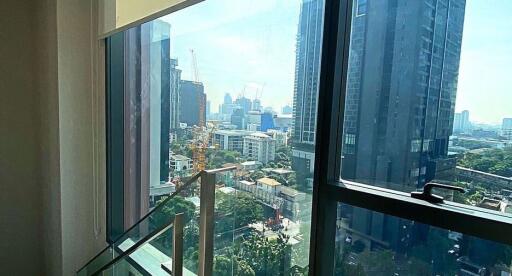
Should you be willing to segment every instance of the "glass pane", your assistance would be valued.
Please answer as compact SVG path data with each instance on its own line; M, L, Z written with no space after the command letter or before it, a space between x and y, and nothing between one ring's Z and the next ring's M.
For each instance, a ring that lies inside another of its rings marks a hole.
M237 275L241 273L273 275L298 270L306 271L308 267L312 184L321 40L323 17L323 1L281 1L275 0L245 1L206 1L159 19L171 26L171 56L179 73L179 87L175 102L171 93L171 119L175 110L176 124L170 126L171 177L184 176L198 170L237 166L235 171L220 174L216 191L216 219L214 245L215 249L214 271L215 275ZM192 161L192 171L184 171L173 163L177 154ZM260 254L252 250L259 246L265 249Z
M426 183L433 182L461 186L468 191L464 194L442 191L434 191L449 200L509 212L508 202L512 180L512 141L508 131L512 115L512 100L509 90L509 82L512 41L512 26L508 16L512 6L510 1L495 1L490 5L484 1L446 0L399 1L385 0L354 0L343 140L341 178L407 192L422 188Z
M172 272L172 234L174 230L174 226L155 237L155 239L142 245L132 253L119 259L113 264L105 269L98 275L172 275L171 270ZM119 252L126 250L135 244L134 240L128 239L120 245L118 247ZM184 267L183 270L183 275L197 275L197 270L192 271ZM98 270L90 270L85 273L83 271L78 273L81 275L91 275ZM186 230L190 225L185 225ZM186 239L183 244L187 244Z
M261 274L287 273L293 269L306 271L308 264L317 102L324 1L320 0L291 0L237 1L222 0L202 2L123 32L123 46L116 50L124 56L121 63L113 66L122 71L124 136L124 178L123 183L124 225L126 230L192 175L202 170L233 166L238 168L227 176L218 184L216 206L219 218L216 227L216 270L237 274L239 270ZM262 245L269 250L277 244L283 248L278 255L245 256L233 261L237 248ZM185 253L185 266L194 272L197 265L197 243L191 243ZM135 239L140 236L139 229L124 235L120 240ZM197 235L197 226L191 226L190 236ZM163 242L159 245L165 251L169 242Z
M198 223L199 219L199 182L189 182L165 201L162 199L156 203L157 207L147 216L142 219L124 233L114 242L101 253L79 271L79 275L91 275L99 269L120 255L136 243L147 237L157 229L163 227L174 220L175 214L184 213L184 237L183 241L184 253L184 270L189 271L191 273L197 273L197 255L192 254L198 251L199 245ZM159 271L156 267L158 262L158 269L161 263L170 267L169 263L172 258L172 248L173 244L172 235L173 227L160 235L156 238L145 245L144 249L130 255L142 267Z
M339 203L336 227L335 275L483 275L511 275L512 269L512 247L510 246L439 228L365 209Z

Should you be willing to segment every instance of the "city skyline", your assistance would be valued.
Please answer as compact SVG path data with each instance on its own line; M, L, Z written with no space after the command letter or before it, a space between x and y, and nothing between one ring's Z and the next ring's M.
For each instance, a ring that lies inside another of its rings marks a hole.
M193 47L197 54L200 80L205 84L205 91L212 102L212 112L217 112L225 93L230 93L234 99L245 91L245 96L252 99L260 92L263 106L270 106L278 112L284 106L292 103L294 73L295 67L295 44L301 0L291 1L262 0L257 2L247 1L239 1L235 3L225 0L213 2L206 1L184 11L180 11L160 18L171 24L171 57L178 58L179 67L183 72L183 79L192 79L189 49ZM468 1L466 8L466 16L463 40L458 90L455 111L470 110L473 122L498 125L504 117L512 117L512 112L506 103L512 102L511 82L507 77L510 71L506 66L512 63L512 52L508 51L512 46L512 23L505 12L512 9L512 3L505 0L498 0L496 5L486 5L481 1ZM216 11L224 13L222 20L212 16ZM208 16L203 15L205 10L211 11ZM216 62L216 57L223 62ZM484 44L482 38L488 39ZM189 20L196 18L202 20ZM488 96L492 91L492 97Z

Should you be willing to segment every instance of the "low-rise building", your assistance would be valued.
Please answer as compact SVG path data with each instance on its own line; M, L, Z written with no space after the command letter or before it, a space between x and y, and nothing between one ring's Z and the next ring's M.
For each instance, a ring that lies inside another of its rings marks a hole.
M271 193L277 195L278 191L278 187L281 186L281 183L271 178L263 177L265 178L261 178L256 181L257 188L262 189L263 191Z
M275 159L275 149L276 147L274 139L267 135L259 132L256 132L244 137L243 151L243 155L253 160L261 162L265 164Z
M218 130L213 133L211 143L221 150L225 150L236 151L242 153L244 144L244 137L250 135L252 132L241 130Z
M243 191L251 193L253 195L264 204L272 208L279 208L284 216L290 219L294 220L298 219L301 213L307 213L307 209L301 208L305 206L306 194L289 187L283 185L279 182L271 178L265 177L252 182L243 180L236 182L235 187Z
M509 140L512 140L512 118L504 118L503 120L501 132L501 136L502 136Z
M287 146L288 144L288 133L280 130L270 129L269 128L266 132L266 134L267 134L273 138L276 142L276 146Z
M174 183L170 182L165 182L161 181L158 185L153 185L150 187L149 196L150 196L149 201L150 208L153 208L158 201L163 198L167 197L176 191L176 186Z
M193 169L193 163L192 159L182 155L175 155L171 154L170 159L170 169L172 173L181 172L188 172Z
M247 161L242 163L241 162L242 169L248 171L252 171L258 169L262 164L261 162L257 161Z

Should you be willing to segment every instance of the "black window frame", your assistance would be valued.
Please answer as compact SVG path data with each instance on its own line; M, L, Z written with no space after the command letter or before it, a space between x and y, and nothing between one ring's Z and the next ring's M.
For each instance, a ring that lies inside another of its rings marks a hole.
M409 194L348 181L341 179L341 161L343 141L342 136L346 91L347 75L353 5L353 0L324 0L324 24L322 34L321 65L319 72L319 87L315 155L315 162L312 211L309 271L310 275L332 275L334 267L335 236L338 203L343 203L451 230L478 237L512 245L512 236L502 233L512 233L512 216L465 205L449 202L441 204L433 204L417 199L411 198ZM124 212L123 147L124 140L123 121L124 112L123 108L124 88L123 72L114 68L123 68L123 56L114 55L113 48L119 49L123 47L123 33L119 32L105 39L106 43L106 119L107 183L106 218L107 222L106 241L110 244L124 232Z
M344 180L341 177L344 113L347 83L348 58L349 54L353 5L354 0L325 0L323 36L320 75L315 155L315 167L312 212L309 275L333 275L334 270L335 242L338 203L343 203L422 223L505 244L512 245L512 236L505 233L512 233L512 216L498 212L452 202L436 204L413 198L406 193Z

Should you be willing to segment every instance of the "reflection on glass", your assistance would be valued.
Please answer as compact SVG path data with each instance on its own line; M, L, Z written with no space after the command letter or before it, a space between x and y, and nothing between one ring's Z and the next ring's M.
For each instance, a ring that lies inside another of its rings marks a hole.
M481 275L509 275L512 271L512 247L502 244L423 224L344 204L339 204L338 212L336 238L335 275ZM367 232L365 225L371 225L371 232ZM371 212L373 216L367 216Z
M236 166L236 171L222 173L216 190L215 261L214 270L217 275L275 275L283 273L307 273L309 248L318 85L324 0L262 1L234 1L222 0L202 2L123 32L121 36L122 45L115 54L123 55L122 63L113 65L123 76L120 86L124 88L124 224L127 229L200 170ZM198 252L198 212L194 212L185 229L185 268L197 272ZM199 203L198 192L193 190L180 201L167 205L168 212L175 213L173 205L186 206ZM158 250L169 251L172 242L163 237L150 243ZM166 212L157 212L154 219L164 219Z
M461 186L467 190L465 194L443 190L434 190L446 199L497 211L512 213L512 141L509 132L512 114L512 99L509 92L510 63L503 63L512 60L511 47L512 24L509 19L512 6L511 1L495 1L492 7L481 1L441 0L403 1L399 0L354 0L344 125L341 178L400 191L411 192L430 182ZM501 275L501 271L510 272L510 248L505 246L360 208L342 205L339 209L337 245L338 249L336 272L345 275Z
M491 7L479 1L451 0L391 1L354 0L344 127L342 165L342 178L407 192L422 188L427 182L433 182L461 186L468 191L464 194L436 190L448 200L507 212L510 195L512 168L512 141L510 136L512 109L507 77L511 70L504 62L512 59L509 49L512 45L506 38L512 35L508 11L512 8L510 1L498 1Z

